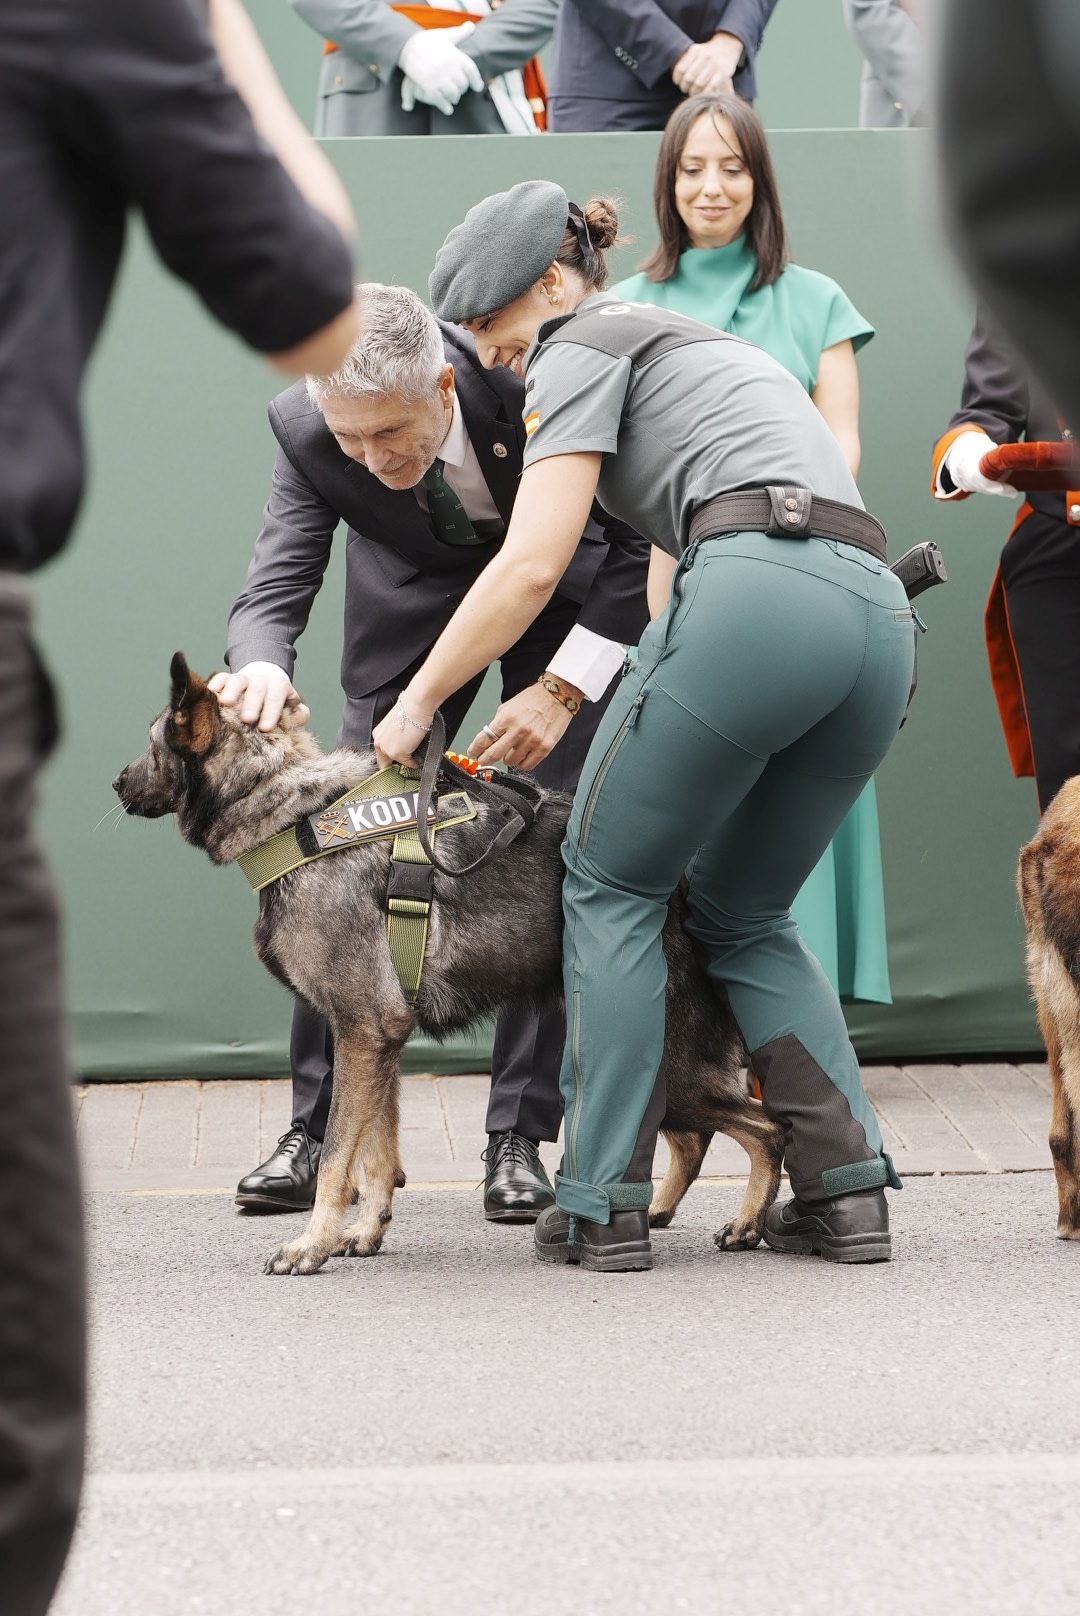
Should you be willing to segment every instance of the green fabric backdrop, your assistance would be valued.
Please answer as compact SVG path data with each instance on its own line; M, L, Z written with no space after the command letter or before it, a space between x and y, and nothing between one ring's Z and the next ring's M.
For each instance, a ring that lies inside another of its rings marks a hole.
M63 893L76 1061L85 1074L282 1072L286 1065L289 1000L254 960L249 941L254 902L239 871L219 871L179 841L171 821L94 825L111 804L110 778L143 744L147 724L166 697L168 656L180 646L202 672L221 663L225 612L242 579L265 497L274 448L263 407L277 386L269 370L214 326L188 292L162 271L135 231L114 308L85 390L92 481L74 544L36 582L40 634L63 691L66 741L47 774L41 822ZM851 1019L860 1051L877 1057L1029 1050L1038 1046L1022 974L1022 935L1012 880L1017 851L1036 823L1033 785L1011 779L989 689L981 638L981 609L1009 515L996 501L937 508L927 495L928 445L955 406L970 309L928 220L924 141L917 133L779 132L772 138L796 257L835 276L880 333L861 356L865 500L886 522L895 554L925 536L943 545L954 580L924 604L931 630L920 648L921 689L910 720L879 777L895 1007L855 1007ZM651 243L650 179L656 136L427 140L419 163L416 142L331 142L361 223L363 273L423 289L434 249L469 204L487 192L534 174L557 178L578 198L600 188L618 195L634 242L616 255L615 274L628 273ZM338 720L341 569L337 556L300 648L298 675L321 738L330 743ZM476 1065L479 1046L458 1046L414 1061L450 1069Z

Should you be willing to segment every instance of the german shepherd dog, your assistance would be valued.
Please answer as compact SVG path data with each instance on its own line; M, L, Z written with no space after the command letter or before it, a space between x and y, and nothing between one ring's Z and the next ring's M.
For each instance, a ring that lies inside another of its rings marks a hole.
M1020 851L1018 887L1027 933L1027 968L1049 1064L1052 1101L1049 1141L1056 1177L1059 1203L1058 1237L1080 1241L1080 779L1078 775L1065 783L1045 813L1035 837Z
M335 1081L312 1218L302 1236L283 1245L266 1263L267 1273L314 1274L333 1255L368 1256L379 1251L392 1215L393 1192L406 1182L399 1153L399 1054L414 1027L438 1039L466 1028L511 1002L549 1004L561 998L561 844L572 804L568 796L545 792L533 826L496 857L465 877L437 874L421 986L414 1007L407 1004L389 954L384 907L389 871L390 841L371 841L302 866L262 889L253 938L263 965L327 1019L335 1039ZM225 865L305 816L319 812L378 767L371 752L322 752L297 714L286 711L275 730L262 734L225 709L178 652L171 661L171 701L150 727L148 748L113 783L128 814L151 818L175 812L182 837ZM749 1096L741 1038L726 1001L710 984L683 923L685 899L674 896L663 935L668 971L665 1056L666 1114L663 1125L672 1163L649 1212L652 1225L666 1226L695 1178L715 1130L727 1133L746 1149L752 1166L744 1200L735 1218L715 1238L722 1250L748 1249L759 1243L765 1214L777 1194L784 1130ZM439 850L463 862L490 842L500 816L477 791L477 818L439 832ZM344 1224L363 1167L364 1186L356 1222Z

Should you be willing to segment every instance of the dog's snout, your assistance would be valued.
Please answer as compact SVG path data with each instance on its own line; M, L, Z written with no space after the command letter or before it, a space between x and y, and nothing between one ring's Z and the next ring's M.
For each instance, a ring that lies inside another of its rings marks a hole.
M114 779L112 783L112 789L118 794L122 793L127 777L127 768L125 767Z

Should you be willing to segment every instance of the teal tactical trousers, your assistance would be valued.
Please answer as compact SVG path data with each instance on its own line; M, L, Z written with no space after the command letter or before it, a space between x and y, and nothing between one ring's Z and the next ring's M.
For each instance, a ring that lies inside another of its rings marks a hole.
M653 1154L665 1099L656 1081L664 1040L666 966L660 939L669 897L687 874L690 929L702 947L709 976L725 988L762 1086L764 1108L787 1130L786 1167L797 1197L812 1200L898 1181L886 1154L835 992L791 920L790 904L898 731L911 690L914 649L913 617L899 579L867 553L830 540L777 538L744 533L703 541L685 554L675 574L669 608L645 631L636 665L628 668L587 758L564 846L565 981L568 1028L561 1078L565 1107L564 1161L556 1182L558 1206L573 1214L606 1223L612 1210L649 1205Z

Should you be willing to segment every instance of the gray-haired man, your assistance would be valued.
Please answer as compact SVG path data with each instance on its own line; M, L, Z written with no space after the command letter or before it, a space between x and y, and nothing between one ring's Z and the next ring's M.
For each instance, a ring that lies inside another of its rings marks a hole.
M279 446L268 504L245 585L230 614L227 659L231 673L217 675L212 687L249 722L272 728L285 703L301 700L292 682L295 647L323 578L338 523L348 524L342 683L346 698L339 743L364 748L472 583L502 543L520 475L525 438L522 381L508 369L484 371L468 333L436 321L419 299L406 289L369 284L358 289L363 335L341 370L324 383L297 383L273 400L268 415ZM608 684L645 623L648 546L639 540L608 546L602 528L590 523L551 603L500 663L505 699L499 720L514 728L512 760L555 789L572 790L606 702ZM540 1140L557 1138L561 1117L558 1077L564 1031L561 1015L508 1012L499 1018L493 1055L484 1208L489 1219L530 1220L554 1199L536 1149ZM310 1206L332 1089L332 1055L325 1026L307 1007L297 1004L292 1036L293 1124L269 1159L239 1183L238 1204L268 1211ZM457 729L480 684L477 678L445 710L449 734Z

